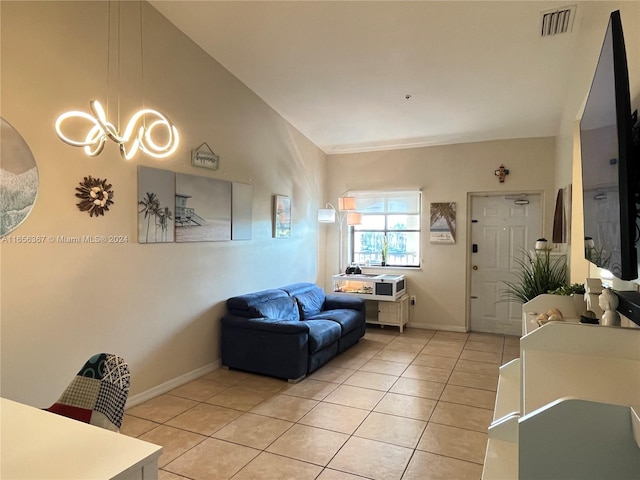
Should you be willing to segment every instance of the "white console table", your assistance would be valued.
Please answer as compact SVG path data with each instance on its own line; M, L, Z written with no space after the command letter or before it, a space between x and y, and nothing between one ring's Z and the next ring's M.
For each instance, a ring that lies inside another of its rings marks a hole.
M490 427L482 480L506 479L519 480L550 478L598 480L605 478L640 479L640 329L586 325L574 322L568 300L548 295L523 305L524 336L520 340L520 357L501 367L493 421ZM526 314L561 306L557 302L565 302L563 313L568 322L551 322L538 328Z
M158 478L158 459L162 451L162 447L134 438L29 406L0 397L0 478L10 480L28 479L37 480L113 479L120 480L146 480Z

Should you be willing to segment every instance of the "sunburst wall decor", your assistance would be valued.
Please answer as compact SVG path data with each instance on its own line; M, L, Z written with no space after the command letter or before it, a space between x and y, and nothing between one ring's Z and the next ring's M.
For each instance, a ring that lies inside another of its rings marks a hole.
M80 186L75 188L78 193L74 195L82 200L76 204L80 211L88 212L90 216L102 216L105 212L109 210L109 206L113 204L114 193L111 189L112 185L107 183L107 179L94 178L90 176L84 178L79 184Z

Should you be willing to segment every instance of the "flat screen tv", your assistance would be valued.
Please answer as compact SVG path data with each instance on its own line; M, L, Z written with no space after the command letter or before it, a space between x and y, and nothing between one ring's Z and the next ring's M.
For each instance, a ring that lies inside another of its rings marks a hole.
M637 111L632 117L627 59L619 10L611 13L608 27L580 125L580 134L582 165L584 226L585 234L585 258L623 280L632 280L638 277L636 247L636 198L637 188L638 150L633 141L632 131L637 115Z

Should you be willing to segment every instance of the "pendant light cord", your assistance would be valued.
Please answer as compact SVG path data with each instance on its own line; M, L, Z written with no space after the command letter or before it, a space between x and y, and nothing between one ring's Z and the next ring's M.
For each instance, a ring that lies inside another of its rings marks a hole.
M116 79L117 87L117 130L120 131L121 120L120 101L120 88L121 80L120 76L121 68L121 25L122 21L121 12L121 2L118 2L118 22L117 45L117 81Z
M142 92L142 108L145 109L145 89L144 66L144 53L143 30L142 0L139 0L139 19L140 41L140 56L141 70ZM143 120L143 124L146 130L146 116L144 116L142 120Z
M107 82L106 103L106 107L107 119L109 116L109 109L110 101L109 103L110 91L110 60L111 26L111 0L109 0L108 4L107 33Z

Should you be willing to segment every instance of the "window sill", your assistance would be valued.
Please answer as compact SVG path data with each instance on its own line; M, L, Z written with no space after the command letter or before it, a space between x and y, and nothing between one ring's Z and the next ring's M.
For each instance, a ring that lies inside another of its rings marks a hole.
M361 266L361 270L364 272L368 271L385 270L399 270L422 271L422 266L392 266L388 265L384 266L380 265L371 265L369 266Z

